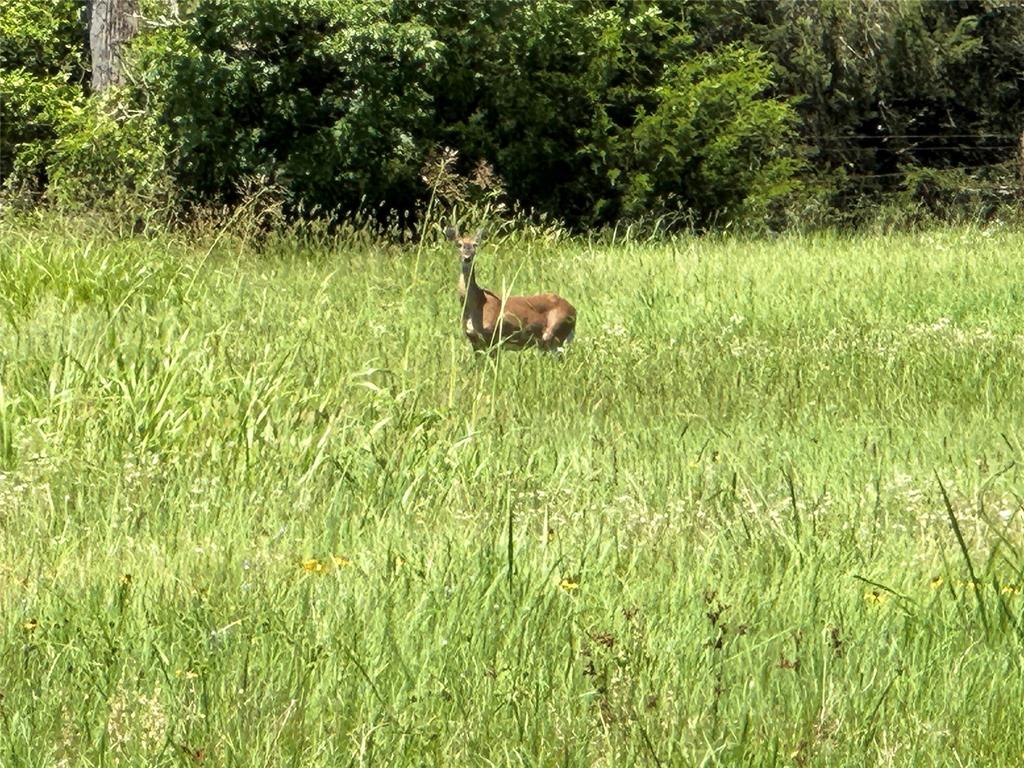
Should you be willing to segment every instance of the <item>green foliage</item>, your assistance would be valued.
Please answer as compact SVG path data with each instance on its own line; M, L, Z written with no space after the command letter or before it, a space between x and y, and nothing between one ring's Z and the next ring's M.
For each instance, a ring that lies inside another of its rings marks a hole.
M76 0L42 3L31 0L12 0L0 10L0 178L8 190L44 195L48 202L67 208L89 208L144 217L164 217L173 205L174 189L167 167L168 139L157 123L159 114L136 103L136 93L126 88L87 98L83 87L86 76L84 12Z
M618 219L683 213L700 226L741 211L747 199L766 201L785 195L797 166L782 159L793 154L790 106L767 93L771 65L752 51L744 53L729 47L694 59L694 37L672 8L628 3L571 3L552 0L540 3L490 2L475 4L423 3L421 13L445 44L447 66L434 89L442 140L470 158L490 158L515 199L578 224L601 225ZM690 99L710 97L716 101L703 107L690 131L682 129L676 106ZM764 131L764 139L740 137L736 131ZM690 157L701 169L679 175Z
M684 210L701 222L725 223L762 213L775 199L793 191L799 164L793 157L794 113L786 102L763 97L770 84L771 69L764 55L748 49L730 48L703 55L669 69L656 90L657 103L650 115L641 111L634 126L618 139L621 166L611 170L625 178L622 213L628 218L669 215Z
M148 111L130 108L131 100L123 90L111 88L64 115L58 137L50 149L47 161L48 196L51 201L65 208L88 208L161 219L167 217L174 208L176 189L168 171L167 151L170 145L166 129L158 124L156 115Z
M636 3L631 0L198 0L181 4L179 17L164 0L142 2L143 24L128 53L127 86L99 104L84 104L83 20L73 0L50 4L13 0L0 12L0 87L0 171L6 187L49 191L48 199L64 205L136 197L140 206L235 205L258 179L278 189L285 215L397 221L403 233L437 213L428 165L449 149L458 155L450 173L465 179L485 165L502 181L508 211L532 211L583 229L642 219L694 227L861 221L883 201L940 218L987 217L1014 205L1015 144L1024 124L1024 6L987 0L793 3L788 0Z
M318 0L284 3L273 0L203 0L178 28L158 31L137 46L145 87L159 104L175 150L175 174L184 191L193 200L237 201L237 187L245 176L263 175L286 189L292 209L352 212L364 204L409 210L418 198L417 175L426 147L423 137L430 119L429 96L421 84L440 61L441 50L428 28L412 22L391 19L390 2Z
M525 4L508 0L473 3L243 3L201 2L180 28L148 40L151 66L178 153L178 180L197 198L230 199L241 177L263 173L286 189L293 207L353 211L365 201L407 211L422 204L426 192L415 176L433 147L454 146L467 163L491 162L516 202L581 223L598 224L658 208L687 212L698 225L761 205L789 191L797 165L789 161L791 108L766 93L770 70L763 57L728 48L687 65L692 38L678 19L665 18L656 6L635 12L632 4L585 7L562 0ZM671 123L675 103L719 94L723 95L696 115L693 138ZM699 157L700 169L683 177L668 178L688 162L683 155ZM662 144L677 160L666 165L656 157ZM646 108L653 113L641 127L636 124ZM674 194L679 187L693 188L692 194ZM745 138L736 131L762 134Z
M962 182L977 194L945 196L939 205L934 197L924 205L940 216L984 215L1007 203L1006 189L1014 184L1014 148L1024 126L1024 7L1017 3L974 1L939 3L916 0L850 3L840 0L817 3L731 1L691 5L689 18L706 50L741 39L768 52L777 63L775 79L777 91L795 98L800 117L799 130L820 189L829 189L831 216L846 220L870 215L871 207L883 198L914 207L921 201L905 194L916 187L903 173L920 169L934 179L944 174L947 188Z
M603 219L603 212L595 208L604 194L602 171L590 162L592 134L596 132L596 121L602 117L608 75L597 62L599 58L611 59L623 46L601 41L614 36L620 17L614 10L604 10L601 3L576 3L559 0L523 3L512 0L478 0L474 2L407 2L408 10L432 28L445 47L445 62L429 87L434 96L436 139L441 145L458 149L468 170L481 159L490 162L506 183L511 197L525 206L582 223Z
M83 99L82 85L86 72L83 56L84 27L80 18L80 4L75 0L53 0L46 2L31 0L9 0L0 7L0 185L18 185L36 188L45 186L46 157L50 147L61 131L61 125L67 114L79 107Z
M83 74L85 50L83 46L85 36L82 4L77 0L50 0L44 3L31 0L10 0L0 10L0 68L5 70L22 69L34 76L61 74L71 81L77 80Z
M82 108L84 97L80 89L67 83L62 75L35 76L23 70L0 71L0 173L0 179L7 189L20 187L30 192L45 189L47 166L54 142L59 137L68 117Z

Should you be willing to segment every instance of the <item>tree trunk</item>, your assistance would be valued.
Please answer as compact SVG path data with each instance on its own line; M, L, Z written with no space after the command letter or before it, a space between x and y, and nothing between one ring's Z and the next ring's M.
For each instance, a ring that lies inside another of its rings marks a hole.
M89 38L91 58L92 82L92 90L97 93L112 84L121 83L123 79L122 48L138 31L138 0L89 0Z
M1024 131L1022 131L1019 138L1018 155L1018 167L1021 195L1022 199L1024 199Z

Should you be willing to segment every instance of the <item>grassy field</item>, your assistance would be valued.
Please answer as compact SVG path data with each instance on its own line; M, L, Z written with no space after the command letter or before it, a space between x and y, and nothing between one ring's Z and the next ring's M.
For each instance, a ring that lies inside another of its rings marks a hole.
M1020 765L1024 758L1024 512L1024 387L1024 234L1000 230L943 230L911 235L783 237L773 241L685 238L657 245L521 238L486 243L479 256L479 281L492 289L557 290L581 312L575 344L563 357L525 352L475 357L459 333L456 256L449 246L383 247L354 238L333 243L272 238L258 253L230 237L124 237L58 220L0 223L0 764L6 766L233 766Z

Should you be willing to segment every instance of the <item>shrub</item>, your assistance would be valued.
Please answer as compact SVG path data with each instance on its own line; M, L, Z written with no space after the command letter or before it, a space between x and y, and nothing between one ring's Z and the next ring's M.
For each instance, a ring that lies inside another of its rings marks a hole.
M230 202L238 200L238 181L249 176L264 176L283 188L292 209L353 212L366 202L394 209L411 209L421 191L417 176L426 148L422 138L430 121L429 95L421 85L441 59L441 49L428 28L410 21L392 21L391 2L364 0L342 3L331 0L202 0L180 26L151 33L135 48L143 74L142 85L161 109L175 152L175 175L191 200Z
M47 159L48 199L66 209L90 208L125 214L137 218L167 218L175 207L175 186L169 172L167 130L158 124L156 115L146 110L134 108L128 94L121 88L110 88L65 112L59 124L58 136L50 148Z
M84 34L77 0L51 0L45 3L34 0L7 0L0 8L0 156L0 184L9 189L15 187L37 191L45 187L48 152L58 135L65 116L79 107L84 99L83 84L87 75L84 59Z
M727 223L738 218L761 216L772 203L796 190L800 164L793 154L795 114L786 102L766 96L772 70L764 54L745 48L726 48L671 67L655 90L657 102L650 114L641 110L633 128L623 131L617 142L619 149L615 170L621 171L622 211L627 218L670 215L682 211L690 212L698 223Z

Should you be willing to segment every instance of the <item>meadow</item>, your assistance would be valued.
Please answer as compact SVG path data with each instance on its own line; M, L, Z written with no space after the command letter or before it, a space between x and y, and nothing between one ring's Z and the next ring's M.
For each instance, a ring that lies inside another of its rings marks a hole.
M0 225L0 759L4 766L236 766L1019 765L1024 759L1024 581L1021 454L1024 449L1024 233L992 227L886 234L598 240L535 232L499 236L480 247L478 279L494 291L557 290L580 310L575 344L561 357L530 352L474 355L460 334L456 255L448 244L387 245L361 235L272 235L259 243L227 231L135 235L67 219L12 217Z

